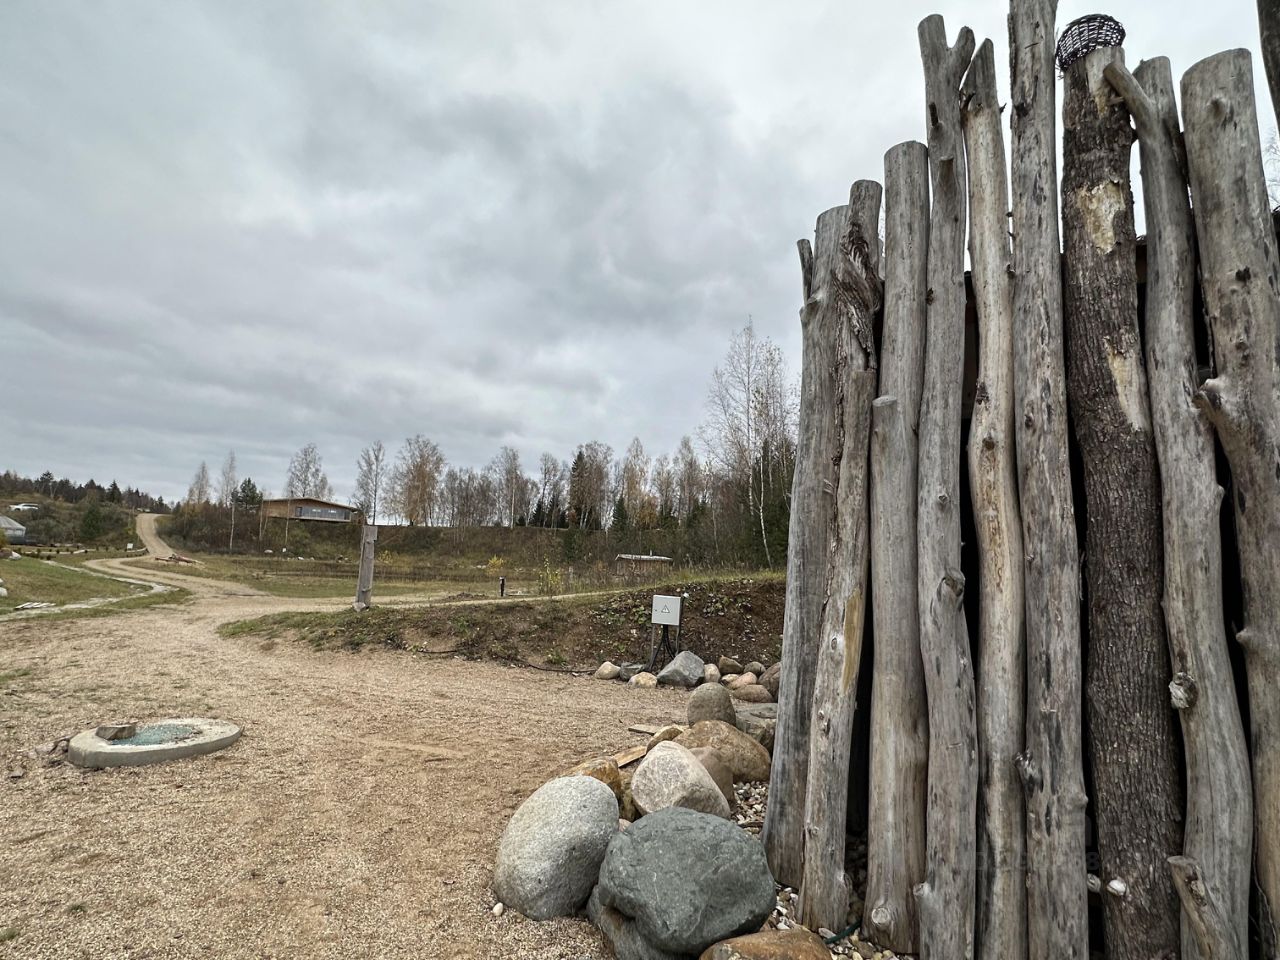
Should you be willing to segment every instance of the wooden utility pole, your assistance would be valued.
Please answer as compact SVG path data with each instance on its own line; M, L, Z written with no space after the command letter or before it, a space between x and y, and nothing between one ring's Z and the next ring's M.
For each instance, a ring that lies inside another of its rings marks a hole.
M925 877L925 822L928 750L928 719L919 637L916 549L917 433L923 364L926 314L929 207L928 151L924 144L912 141L893 146L885 155L885 281L879 391L872 410L871 475L871 568L874 629L867 846L868 877L863 924L867 938L900 954L918 952L918 925L913 889Z
M814 247L804 238L798 243L802 272L804 304L801 313L803 359L797 449L789 524L787 575L777 722L770 780L770 799L762 834L769 865L777 882L799 888L803 873L805 798L807 792L811 712L829 548L836 520L835 489L840 448L837 441L837 414L840 392L834 373L843 302L849 297L841 264L841 244L848 226L849 208L844 205L825 211L817 220Z
M1081 732L1079 568L1069 462L1062 338L1061 286L1056 179L1054 24L1057 0L1011 0L1012 119L1011 183L1014 242L1014 357L1015 425L1023 533L1028 693L1026 747L1017 764L1024 786L1027 820L1028 954L1031 960L1082 960L1088 956L1085 820Z
M367 609L371 606L374 570L375 549L378 532L377 525L367 524L362 529L361 549L356 597L353 606L358 612Z
M868 527L868 448L877 377L874 324L883 297L878 271L881 186L873 181L860 180L853 184L850 195L848 225L842 239L836 269L842 276L838 286L848 294L837 336L835 376L838 385L837 436L840 452L836 488L837 517L824 592L813 696L804 833L804 852L800 910L802 922L812 929L838 929L846 922L851 894L845 869L845 844L851 742L862 647L869 552Z
M1181 939L1178 903L1166 859L1182 852L1182 798L1173 716L1168 694L1171 671L1161 608L1163 572L1160 488L1138 319L1135 230L1129 176L1132 136L1128 111L1102 75L1106 66L1123 63L1123 49L1105 45L1064 67L1062 211L1064 248L1064 319L1068 393L1071 418L1082 462L1086 510L1085 571L1088 593L1087 718L1091 749L1100 881L1111 894L1103 897L1104 936L1108 958L1134 960L1177 955Z
M977 756L974 672L963 605L964 578L961 569L960 477L965 316L964 250L966 219L966 171L958 91L975 49L972 31L962 26L955 47L948 45L943 17L934 14L919 23L919 39L925 77L928 141L933 204L929 237L927 325L919 433L917 520L918 530L918 607L931 740L928 769L926 878L916 889L922 960L958 960L973 957L974 935Z
M1277 443L1280 313L1280 266L1262 166L1250 53L1234 49L1203 60L1186 72L1181 85L1188 169L1199 246L1202 288L1214 346L1215 376L1203 384L1195 399L1216 429L1232 471L1232 492L1244 601L1244 626L1236 635L1245 652L1252 734L1258 919L1263 957L1273 960L1280 952L1280 699L1280 489L1280 452Z
M1162 484L1165 574L1163 607L1173 670L1173 703L1181 719L1186 767L1185 859L1196 868L1205 896L1188 898L1193 886L1174 884L1183 898L1182 958L1192 960L1242 956L1247 934L1252 822L1252 801L1246 743L1224 628L1220 527L1222 489L1217 483L1212 427L1191 401L1198 387L1193 315L1195 266L1184 152L1169 61L1162 57L1142 62L1132 75L1119 61L1108 65L1104 74L1125 100L1136 124L1140 150L1147 235L1145 338L1149 395ZM1216 903L1221 924L1195 916L1207 900Z
M1014 761L1025 745L1025 680L1022 536L1014 452L1012 254L1009 241L1007 172L992 41L983 41L963 82L962 110L968 167L969 245L978 322L979 361L968 448L971 499L979 550L979 611L977 699L979 770L977 896L976 907L977 957L986 960L1026 956L1025 812Z

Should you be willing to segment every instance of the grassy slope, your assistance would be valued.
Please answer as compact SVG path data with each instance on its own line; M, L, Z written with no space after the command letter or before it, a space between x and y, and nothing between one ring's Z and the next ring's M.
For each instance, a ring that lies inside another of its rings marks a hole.
M687 581L609 595L561 599L484 602L404 608L376 608L365 613L276 614L223 626L225 636L258 635L268 639L294 635L319 648L357 649L369 645L426 653L455 653L463 656L592 669L604 659L638 661L647 659L650 633L648 623L652 593L686 593L683 645L711 661L723 654L770 663L779 657L784 585L782 577L764 576L751 578Z
M15 561L0 561L0 576L9 595L0 599L0 613L9 612L24 603L34 601L52 602L58 605L103 597L123 597L137 592L141 589L118 581L88 574L28 558Z

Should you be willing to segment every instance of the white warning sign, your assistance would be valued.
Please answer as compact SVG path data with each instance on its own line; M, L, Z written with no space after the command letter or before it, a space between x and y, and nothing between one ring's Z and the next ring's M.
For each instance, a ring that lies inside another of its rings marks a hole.
M651 623L661 625L672 625L679 626L681 621L681 597L675 596L654 595L653 600Z

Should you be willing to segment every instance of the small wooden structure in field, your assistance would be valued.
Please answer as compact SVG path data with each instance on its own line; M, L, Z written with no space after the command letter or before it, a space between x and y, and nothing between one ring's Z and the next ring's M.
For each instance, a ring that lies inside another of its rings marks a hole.
M664 556L628 554L619 554L615 557L613 574L615 578L627 580L638 580L647 579L659 573L669 570L673 565L673 558Z

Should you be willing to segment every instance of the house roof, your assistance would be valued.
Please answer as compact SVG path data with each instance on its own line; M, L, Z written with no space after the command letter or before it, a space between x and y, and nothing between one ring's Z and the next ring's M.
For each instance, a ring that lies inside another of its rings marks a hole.
M317 504L322 506L353 511L358 509L353 505L330 501L314 497L294 497L292 498L272 498L263 500L262 504L302 504L306 503Z
M21 524L9 517L0 515L0 530L7 530L20 532L24 533L26 528Z

